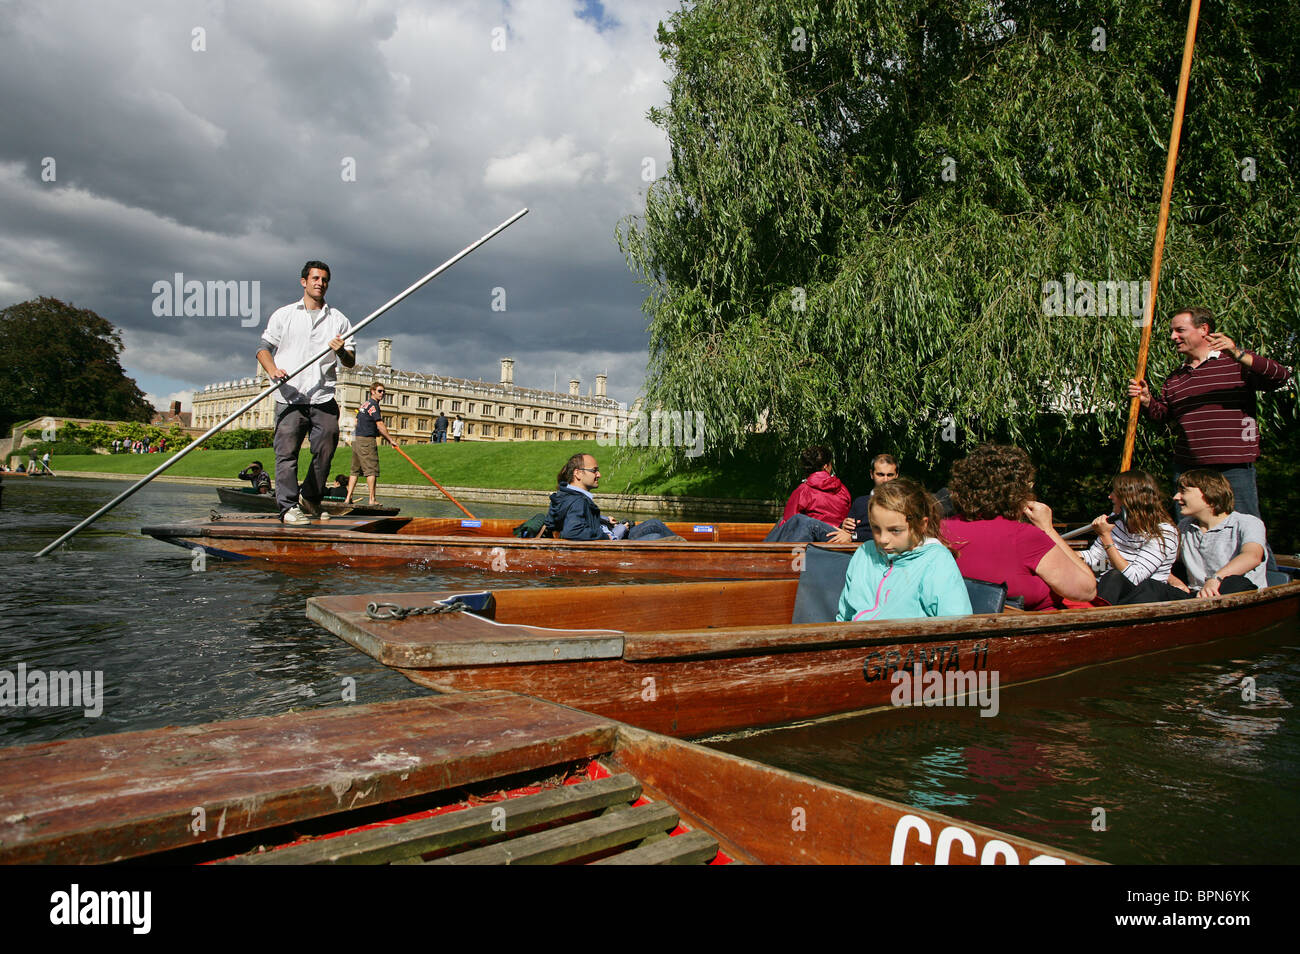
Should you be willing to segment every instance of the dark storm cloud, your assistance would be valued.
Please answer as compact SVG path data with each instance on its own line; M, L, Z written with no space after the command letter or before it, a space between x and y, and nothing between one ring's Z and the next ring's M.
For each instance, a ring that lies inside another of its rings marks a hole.
M154 315L154 285L181 272L186 280L260 282L261 318L301 294L296 275L304 259L323 258L335 269L329 300L356 321L525 204L531 214L362 333L363 357L381 335L394 338L397 366L496 381L502 355L515 356L517 384L547 387L576 374L588 390L596 372L609 370L612 396L631 401L644 375L646 338L638 288L613 242L616 221L642 207L644 157L666 161L663 137L643 119L646 109L662 100L664 74L653 39L655 23L669 12L637 3L605 4L597 18L584 3L196 3L10 3L0 33L0 78L8 100L0 121L0 305L47 294L93 309L124 330L124 366L155 395L251 375L259 328L241 327L240 318ZM492 311L495 288L504 288L506 311ZM41 179L47 156L58 170L53 182Z

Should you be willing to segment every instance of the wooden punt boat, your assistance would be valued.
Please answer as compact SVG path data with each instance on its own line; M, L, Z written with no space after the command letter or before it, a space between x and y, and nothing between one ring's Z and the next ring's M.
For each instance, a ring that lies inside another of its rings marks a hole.
M256 513L278 513L278 506L274 494L260 494L253 492L251 488L217 488L217 493L222 504L239 510ZM341 498L333 499L327 497L322 502L323 509L332 514L345 514L358 517L395 516L400 512L400 508L362 505L344 505Z
M0 750L0 862L78 864L144 859L152 863L534 863L595 861L606 864L697 863L1089 864L1088 859L938 814L872 797L510 692L489 692L307 711L272 717L53 742Z
M505 519L410 518L355 519L349 516L292 528L262 517L225 514L209 520L143 527L142 533L190 549L200 547L212 556L228 559L265 559L283 563L337 563L358 566L413 564L487 570L496 573L648 573L699 578L792 577L798 573L805 544L765 544L761 542L772 525L748 523L668 523L683 540L647 541L570 541L552 538L516 538L511 533L520 521ZM851 553L852 545L836 548Z
M1300 583L1290 583L1247 594L1138 606L855 623L791 622L795 619L832 619L844 571L835 579L770 580L495 590L485 615L467 612L374 619L366 611L371 602L418 608L436 606L454 594L429 592L318 597L308 600L307 617L418 684L444 692L503 688L578 707L667 735L692 736L753 726L766 726L891 705L895 672L911 675L919 700L926 680L941 679L941 700L980 681L998 688L1086 666L1248 633L1298 616ZM815 591L823 587L822 611L809 613L802 589ZM809 566L827 560L821 547L808 549Z

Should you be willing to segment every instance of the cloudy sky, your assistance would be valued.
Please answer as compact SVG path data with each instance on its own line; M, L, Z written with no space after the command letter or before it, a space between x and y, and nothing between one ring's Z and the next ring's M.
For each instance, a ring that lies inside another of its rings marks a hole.
M270 311L302 296L298 273L306 259L323 259L333 268L328 301L355 322L523 206L530 214L370 326L358 340L361 361L374 361L376 339L392 336L395 367L497 381L501 356L514 356L516 384L547 388L577 376L585 394L598 372L608 372L611 397L630 402L642 385L647 355L642 289L627 270L613 236L619 219L643 210L646 171L663 173L668 141L644 117L666 99L667 68L659 59L654 30L680 4L662 0L430 0L170 0L4 0L0 17L0 306L47 295L96 311L123 331L123 367L157 403L183 399L203 384L252 375L260 329ZM157 315L178 272L188 281L247 282L261 297L257 326L237 315Z

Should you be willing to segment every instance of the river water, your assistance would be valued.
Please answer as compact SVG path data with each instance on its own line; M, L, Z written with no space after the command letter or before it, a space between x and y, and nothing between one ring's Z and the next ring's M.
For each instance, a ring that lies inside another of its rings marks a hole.
M997 718L960 708L902 709L760 733L740 733L709 741L717 748L1115 863L1293 863L1300 860L1300 665L1300 627L1294 621L1253 636L1087 670L1001 691ZM306 598L320 594L482 585L476 572L323 567L283 572L258 561L193 565L189 552L140 535L141 525L202 517L218 504L212 488L154 482L46 559L31 555L128 486L122 481L26 478L4 480L0 522L0 669L103 671L103 712L92 718L73 708L0 707L0 746L281 713L294 709L343 704L344 687L354 684L357 703L421 696L425 692L308 621L303 614ZM449 516L458 512L446 502L402 499L403 514ZM504 580L494 575L494 586L592 582L590 578ZM532 508L496 508L479 516L530 516ZM1254 700L1242 699L1246 677L1254 679Z

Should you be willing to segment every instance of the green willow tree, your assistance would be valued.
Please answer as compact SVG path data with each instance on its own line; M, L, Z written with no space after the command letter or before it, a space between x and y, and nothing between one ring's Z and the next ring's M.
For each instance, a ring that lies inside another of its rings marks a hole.
M1014 439L1042 453L1061 440L1061 426L1039 427L1045 409L1066 409L1064 428L1089 427L1094 441L1122 430L1141 328L1130 314L1048 314L1045 281L1144 282L1148 275L1187 15L1185 2L1054 0L768 0L703 0L660 25L661 56L673 66L668 105L649 116L671 139L670 167L648 190L644 215L621 222L617 237L630 267L648 287L650 359L646 389L650 405L704 412L712 451L737 452L763 422L791 452L812 441L833 443L846 456L891 449L923 461L981 439ZM1246 345L1292 362L1297 352L1297 193L1292 177L1300 152L1300 36L1278 24L1294 21L1298 4L1232 2L1203 3L1147 373L1158 382L1174 367L1165 318L1176 303L1203 303L1222 316L1224 329Z
M91 310L75 308L56 299L45 297L10 306L0 311L0 366L6 374L6 386L0 390L0 433L8 430L13 424L42 415L94 418L147 422L154 411L132 379L127 377L117 358L123 347L115 326Z

